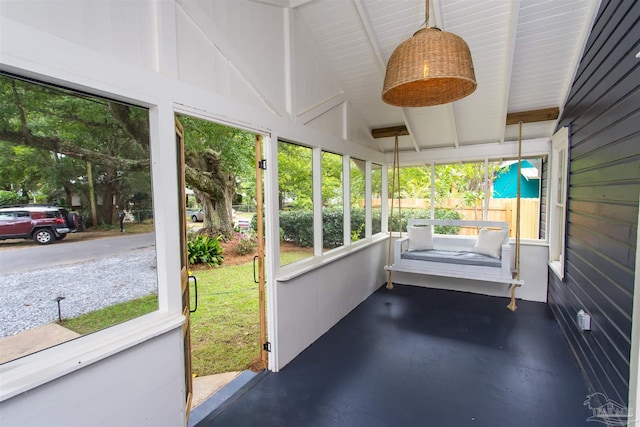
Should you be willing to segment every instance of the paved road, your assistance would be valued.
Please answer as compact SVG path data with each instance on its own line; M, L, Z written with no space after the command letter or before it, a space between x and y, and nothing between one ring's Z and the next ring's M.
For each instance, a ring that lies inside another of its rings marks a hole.
M155 246L154 233L145 233L82 241L60 241L50 245L25 247L23 248L0 251L0 275L23 272L44 268L69 264L92 260L112 257L129 251Z

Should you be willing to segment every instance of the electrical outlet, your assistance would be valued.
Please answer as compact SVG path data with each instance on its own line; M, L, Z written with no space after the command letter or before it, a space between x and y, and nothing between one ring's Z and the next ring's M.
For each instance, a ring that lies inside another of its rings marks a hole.
M578 311L577 316L577 323L580 329L584 331L590 331L591 329L591 319L590 315L583 310L582 309Z

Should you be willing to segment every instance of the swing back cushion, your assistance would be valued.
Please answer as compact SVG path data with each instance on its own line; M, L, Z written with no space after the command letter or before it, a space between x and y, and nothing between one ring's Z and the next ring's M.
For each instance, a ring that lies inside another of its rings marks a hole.
M501 248L507 235L507 230L490 230L483 228L480 231L474 246L473 252L489 256L495 258L501 258Z
M409 241L409 251L420 250L430 250L434 249L433 236L432 226L428 225L429 226L408 226L407 230Z

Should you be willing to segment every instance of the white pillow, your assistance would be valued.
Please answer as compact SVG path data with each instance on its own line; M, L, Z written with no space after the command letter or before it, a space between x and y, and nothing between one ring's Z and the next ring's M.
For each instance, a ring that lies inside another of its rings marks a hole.
M433 241L433 235L431 226L425 226L419 227L413 226L409 226L407 230L409 239L409 250L430 250L434 248Z
M506 236L507 232L506 230L493 230L481 229L480 231L474 247L474 252L500 259L501 257L501 246Z

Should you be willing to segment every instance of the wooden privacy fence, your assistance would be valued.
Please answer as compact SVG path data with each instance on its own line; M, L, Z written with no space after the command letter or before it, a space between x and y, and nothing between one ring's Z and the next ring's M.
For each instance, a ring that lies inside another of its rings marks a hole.
M540 212L540 203L538 199L528 198L521 198L521 210L520 229L522 238L539 239ZM509 237L515 237L516 233L517 199L492 199L489 205L487 221L506 221L509 225ZM455 210L460 213L463 220L483 220L482 215L483 214L482 203L476 208L465 206L463 201L456 199L447 199L443 203L439 203L437 207ZM394 207L397 207L399 202L402 209L429 209L429 199L401 199L394 201ZM462 229L459 234L464 235L478 235L477 229ZM381 207L380 199L373 199L372 207ZM411 212L403 212L403 217L410 217ZM389 206L391 206L391 200L389 200Z

